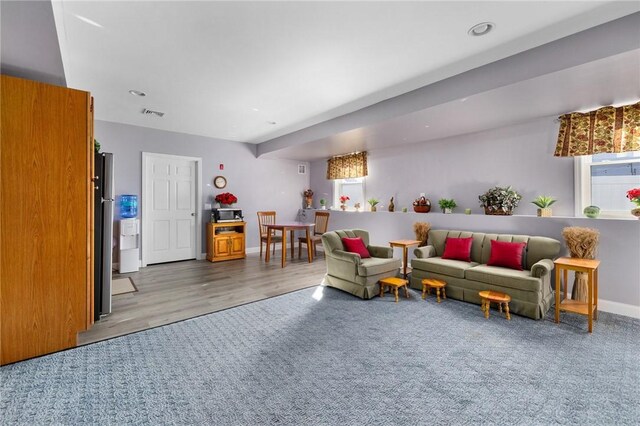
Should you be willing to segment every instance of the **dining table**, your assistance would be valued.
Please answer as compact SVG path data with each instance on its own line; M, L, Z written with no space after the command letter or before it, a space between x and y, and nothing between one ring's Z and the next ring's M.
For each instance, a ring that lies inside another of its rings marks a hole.
M265 259L267 263L270 261L270 252L269 248L271 243L271 237L274 231L282 231L282 252L281 267L284 268L286 264L286 253L287 231L290 233L291 247L291 257L293 260L295 253L295 240L294 235L295 231L304 230L306 233L308 260L310 264L313 260L313 247L311 241L311 237L316 223L296 222L288 222L284 223L270 224L266 225L267 229L267 249Z

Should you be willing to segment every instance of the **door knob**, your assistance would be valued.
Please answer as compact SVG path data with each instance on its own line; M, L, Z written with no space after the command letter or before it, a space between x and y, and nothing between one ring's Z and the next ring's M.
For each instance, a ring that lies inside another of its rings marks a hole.
M191 213L191 216L195 216L195 213Z

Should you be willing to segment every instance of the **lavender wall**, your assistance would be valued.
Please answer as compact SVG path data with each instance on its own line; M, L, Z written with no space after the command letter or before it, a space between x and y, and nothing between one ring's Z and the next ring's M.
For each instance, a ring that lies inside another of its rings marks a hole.
M258 247L259 243L256 212L260 210L276 210L279 218L290 221L296 219L297 209L302 207L302 193L309 185L309 174L299 175L297 165L307 163L289 160L274 160L256 159L255 154L255 145L218 140L210 138L102 121L95 121L95 137L101 144L101 151L114 153L115 171L115 194L141 194L142 174L141 170L142 152L160 153L203 158L203 171L202 175L203 199L199 206L203 211L203 246L198 253L206 253L206 223L210 217L209 212L204 212L204 203L212 203L212 197L221 192L231 192L239 198L237 206L242 208L247 224L247 239L246 243L248 248ZM226 189L219 190L213 186L212 181L215 175L224 175L228 182ZM225 166L221 172L218 166L222 162Z
M386 206L391 195L397 196L396 208L406 206L411 210L411 201L421 192L425 192L435 206L430 214L377 212L373 213L331 212L330 229L361 227L370 230L373 243L386 245L390 239L413 238L412 224L416 221L428 221L437 229L459 229L484 232L513 233L548 236L563 241L561 233L565 226L586 226L598 229L601 234L598 256L602 262L600 273L600 298L604 301L601 307L606 310L640 318L640 221L573 218L573 160L552 157L558 125L552 117L532 122L464 136L369 152L369 175L366 180L366 195L381 198ZM514 186L524 197L514 217L485 216L479 207L477 196L495 184ZM553 208L554 218L539 218L534 216L536 207L528 202L539 194L552 194L560 200ZM318 192L332 192L331 182L325 179L326 164L324 160L311 163L311 188ZM459 205L458 214L446 215L438 213L437 200L442 197L455 199ZM468 216L461 213L465 207L473 208L473 214Z
M369 152L369 175L366 180L366 196L381 199L384 206L388 205L390 197L394 196L396 208L411 207L412 201L424 192L437 209L438 198L455 198L459 212L471 207L474 213L481 212L477 197L491 187L511 185L524 196L516 214L535 215L536 207L529 202L540 194L552 195L559 200L553 207L555 215L572 216L574 211L573 159L553 157L558 128L555 118L551 117L523 124L473 134L373 151ZM332 182L325 179L326 160L311 163L311 186L314 191L332 193Z

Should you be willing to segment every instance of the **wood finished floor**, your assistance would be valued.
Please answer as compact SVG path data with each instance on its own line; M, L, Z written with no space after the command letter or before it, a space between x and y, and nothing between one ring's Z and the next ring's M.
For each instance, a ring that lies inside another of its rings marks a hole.
M112 296L112 313L93 325L92 329L79 335L78 344L83 345L159 326L282 294L320 284L326 271L326 267L323 255L319 252L313 263L309 264L306 257L292 259L288 255L286 268L282 269L280 265L280 251L276 252L267 265L258 253L248 254L246 259L214 263L204 260L196 260L149 266L136 273L117 275L113 278L132 277L138 292Z

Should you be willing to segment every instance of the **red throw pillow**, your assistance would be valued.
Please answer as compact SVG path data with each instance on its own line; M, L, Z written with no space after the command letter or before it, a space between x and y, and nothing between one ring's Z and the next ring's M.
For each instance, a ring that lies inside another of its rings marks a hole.
M342 237L342 241L345 248L345 251L359 254L361 258L370 258L371 256L363 241L360 237L351 238L347 237Z
M446 259L459 260L469 262L471 261L470 255L473 237L463 238L451 238L447 237L445 244L445 249L441 259Z
M515 243L507 242L503 242L495 240L491 240L491 247L490 258L487 265L492 266L499 266L517 270L523 270L522 263L522 259L523 251L526 246L526 242Z

